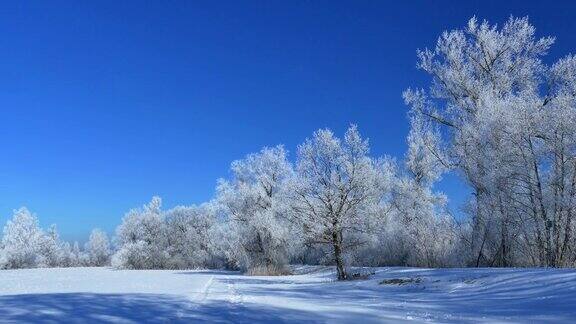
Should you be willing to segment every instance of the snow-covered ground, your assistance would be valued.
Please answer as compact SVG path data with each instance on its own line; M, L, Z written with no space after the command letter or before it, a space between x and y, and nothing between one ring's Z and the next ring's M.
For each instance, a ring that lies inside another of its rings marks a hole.
M67 323L112 322L126 323L173 322L257 323L308 322L314 323L337 322L400 322L404 321L454 323L480 322L539 323L576 323L576 270L560 269L433 269L387 268L369 269L376 273L367 280L347 282L334 282L332 268L310 267L295 267L296 275L276 277L247 277L234 272L218 271L126 271L103 268L36 269L0 271L0 322ZM401 285L383 281L396 278L412 280Z

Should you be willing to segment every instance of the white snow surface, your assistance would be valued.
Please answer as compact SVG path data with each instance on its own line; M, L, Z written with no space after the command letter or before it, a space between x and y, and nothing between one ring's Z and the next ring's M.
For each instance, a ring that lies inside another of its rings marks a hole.
M366 268L361 271L374 273L369 279L344 282L334 282L334 270L329 267L295 266L293 276L263 277L248 277L235 272L205 270L201 271L117 270L106 268L76 268L9 270L0 271L0 323L206 323L360 323L430 322L435 323L576 323L576 269L460 269ZM396 278L415 280L401 285L380 282Z

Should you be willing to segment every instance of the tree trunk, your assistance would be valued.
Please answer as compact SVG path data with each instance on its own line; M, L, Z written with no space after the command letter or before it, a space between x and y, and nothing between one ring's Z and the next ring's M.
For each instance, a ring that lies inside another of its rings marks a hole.
M342 256L341 236L338 232L334 232L332 235L333 246L334 250L334 257L336 265L337 272L337 276L338 280L345 280L349 279L344 266L344 262Z
M480 262L483 255L483 251L485 243L487 239L487 229L484 229L484 233L483 237L482 242L479 249L478 254L476 261L476 265L477 269L480 265Z

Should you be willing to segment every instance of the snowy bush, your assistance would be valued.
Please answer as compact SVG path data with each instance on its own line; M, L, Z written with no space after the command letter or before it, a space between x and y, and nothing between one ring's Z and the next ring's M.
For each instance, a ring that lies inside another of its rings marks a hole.
M168 256L167 247L167 233L163 215L161 209L161 199L158 197L153 197L152 201L140 209L133 209L126 214L116 232L116 237L118 249L114 258L114 266L121 268L134 269L162 269L167 267Z
M214 207L210 204L205 204L199 207L195 206L188 207L179 206L165 212L161 210L161 201L160 197L154 197L150 203L139 209L134 209L127 213L117 230L115 239L118 249L112 258L112 265L117 268L136 269L183 269L213 267L222 266L222 257L216 254L215 242L219 243L220 237L214 236L215 218Z
M169 255L168 268L183 269L211 267L221 266L221 262L215 254L212 243L213 240L219 240L219 237L213 236L212 229L216 221L212 204L205 204L199 207L195 206L188 207L179 206L167 211L165 215L167 234L167 243Z

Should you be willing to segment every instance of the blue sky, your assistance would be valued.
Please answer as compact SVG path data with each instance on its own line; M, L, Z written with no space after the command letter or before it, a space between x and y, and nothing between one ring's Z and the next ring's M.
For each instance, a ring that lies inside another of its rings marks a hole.
M405 88L425 86L430 79L415 68L417 48L432 47L443 30L463 27L472 15L502 24L510 15L530 17L540 36L554 35L558 37L548 59L553 60L575 50L576 38L576 2L543 1L295 1L7 1L0 4L0 196L0 224L6 222L14 208L25 206L37 213L43 226L56 222L65 239L83 239L94 226L112 232L127 209L146 203L153 194L163 197L166 207L204 202L212 197L217 178L229 176L229 162L261 148L282 143L293 153L297 145L318 128L328 127L341 134L350 123L357 123L362 134L370 138L373 155L387 154L402 158L408 126L401 94ZM467 191L451 176L438 186L450 196L454 210L464 199Z

